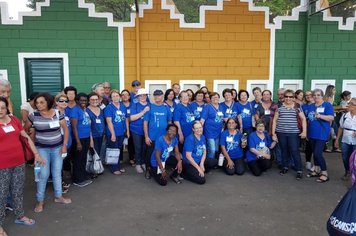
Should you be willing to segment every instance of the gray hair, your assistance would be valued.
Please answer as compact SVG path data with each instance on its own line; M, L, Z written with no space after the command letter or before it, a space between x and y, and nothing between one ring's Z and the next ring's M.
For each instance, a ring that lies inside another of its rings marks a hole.
M105 86L101 83L97 83L93 85L92 88L92 92L96 92L96 91L99 87L103 87Z
M284 93L286 89L284 88L280 88L279 87L278 92L283 92Z
M7 87L9 87L11 90L11 83L7 80L5 79L1 79L0 77L0 86Z
M322 96L324 96L324 91L321 89L317 88L312 91L312 95L316 95L314 94L319 92L321 95Z

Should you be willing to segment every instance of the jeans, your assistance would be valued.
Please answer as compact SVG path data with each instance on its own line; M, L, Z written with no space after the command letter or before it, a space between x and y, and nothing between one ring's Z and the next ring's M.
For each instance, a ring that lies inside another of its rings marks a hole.
M323 156L323 152L325 144L325 140L319 140L310 138L309 140L312 148L313 148L314 164L314 165L319 166L320 166L321 171L326 171L327 169L325 160Z
M302 167L300 153L299 149L300 143L299 133L283 133L277 132L277 135L279 143L281 148L282 154L282 162L283 168L288 169L290 161L290 155L291 155L294 162L295 167L296 171L300 172L302 171Z
M281 148L279 143L277 143L274 148L273 150L277 165L280 166L282 166L282 157Z
M206 140L207 146L207 158L216 158L219 146L219 137L215 138L211 138Z
M145 163L145 157L144 148L146 144L145 143L145 139L144 135L140 135L132 133L132 137L135 151L134 150L136 163L137 165L141 165Z
M346 144L348 143L343 143L341 144L342 156L345 172L349 172L350 167L349 166L349 159L352 153L356 148L356 145Z
M94 148L98 155L100 155L100 153L102 145L103 140L103 136L99 137L93 137L94 147Z
M107 147L110 148L117 148L121 149L121 148L123 145L124 136L116 136L116 141L114 142L111 141L111 139L107 139ZM110 165L110 169L112 173L113 173L120 170L120 161L118 158L118 162L119 163Z
M57 147L49 148L37 147L38 151L40 155L45 161L45 165L41 166L40 173L40 177L37 183L37 191L36 196L38 202L43 202L44 200L47 181L51 172L53 182L54 194L56 198L62 197L62 179L61 170L62 172L63 159L60 152L61 150L61 146Z

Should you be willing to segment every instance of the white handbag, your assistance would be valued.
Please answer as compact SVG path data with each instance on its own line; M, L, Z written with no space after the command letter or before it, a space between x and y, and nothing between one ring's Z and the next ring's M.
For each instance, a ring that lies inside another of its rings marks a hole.
M87 156L86 170L88 173L95 174L101 174L104 172L104 168L102 164L101 160L94 148L89 148Z
M120 153L120 149L118 148L107 148L106 151L105 159L105 163L109 165L114 164L118 164L119 160Z

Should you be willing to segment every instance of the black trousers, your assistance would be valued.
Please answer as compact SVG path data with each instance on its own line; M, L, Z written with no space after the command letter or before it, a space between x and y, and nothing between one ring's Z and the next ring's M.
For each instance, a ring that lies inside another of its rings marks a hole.
M74 149L75 156L73 156L73 171L72 178L74 183L80 183L84 181L89 179L89 175L86 171L86 167L87 155L90 143L90 138L84 138L80 140L82 146L82 150L80 151L77 150L77 144L75 140L73 140L72 148Z
M158 166L156 167L151 167L150 171L151 175L159 185L164 186L166 186L168 181L164 179L163 179L161 174L157 174L157 172ZM177 162L177 161L175 157L174 156L170 156L166 161L165 165L166 165L165 169L167 170L169 169L168 167L176 168ZM175 168L171 174L170 172L169 175L176 177L178 176L178 172Z
M306 140L305 143L306 147L305 145L305 154L306 162L311 162L311 160L313 152L311 145L309 140Z
M184 177L192 182L199 184L204 184L206 181L205 176L203 177L199 176L199 173L197 169L189 163L184 163L183 169L184 175ZM217 160L214 158L206 158L205 163L204 161L205 172L208 172L218 164L218 160Z
M149 146L147 145L146 144L144 149L143 152L145 156L145 162L146 168L150 168L151 165L150 164L151 156L154 150L155 146L155 141L152 141L151 145Z
M224 162L224 168L227 175L234 175L236 173L238 175L243 175L245 171L245 167L244 158L239 158L235 159L232 159L232 160L234 163L234 168L228 168L227 165L227 161Z
M270 168L271 168L272 163L271 160L267 159L259 159L257 160L248 162L248 166L253 175L258 176L260 176L262 173L263 172Z

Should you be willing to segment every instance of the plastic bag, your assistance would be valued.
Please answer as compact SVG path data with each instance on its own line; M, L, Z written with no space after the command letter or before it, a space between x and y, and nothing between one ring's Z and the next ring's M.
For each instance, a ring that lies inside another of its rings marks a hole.
M100 174L104 172L104 168L102 164L101 160L94 148L89 148L87 156L86 170L88 173L95 174Z

